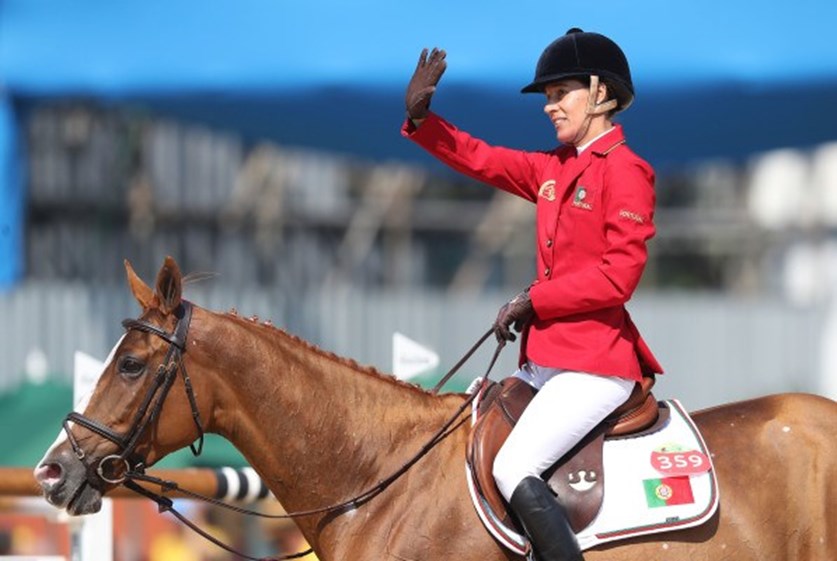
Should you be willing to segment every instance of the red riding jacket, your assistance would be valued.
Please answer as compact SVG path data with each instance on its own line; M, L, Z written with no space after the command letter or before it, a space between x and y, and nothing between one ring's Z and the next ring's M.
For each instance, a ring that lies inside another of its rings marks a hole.
M631 297L640 279L647 260L646 242L655 234L653 219L655 200L653 169L627 147L621 125L599 138L578 157L574 147L563 146L551 151L529 152L490 145L460 130L431 112L418 129L408 119L402 128L402 134L457 171L537 204L537 278L529 289L535 315L523 337L521 358L545 366L639 380L643 374L661 373L662 369L633 323L624 305Z

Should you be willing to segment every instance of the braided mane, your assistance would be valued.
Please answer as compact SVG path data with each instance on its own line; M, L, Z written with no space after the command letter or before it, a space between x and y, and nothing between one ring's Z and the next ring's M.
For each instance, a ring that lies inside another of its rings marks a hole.
M222 315L247 328L255 327L259 329L266 330L273 335L282 337L303 348L315 354L339 365L347 367L355 371L422 394L433 395L427 390L418 385L400 379L391 374L381 372L373 366L363 365L354 360L323 349L310 342L275 325L270 321L260 321L257 316L242 317L234 308Z

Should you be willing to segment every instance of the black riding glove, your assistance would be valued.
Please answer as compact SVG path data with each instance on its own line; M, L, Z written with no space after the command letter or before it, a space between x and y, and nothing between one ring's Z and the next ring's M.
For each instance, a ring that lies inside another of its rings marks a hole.
M406 110L409 118L414 121L426 118L432 96L440 79L446 68L445 58L446 54L444 50L433 49L428 56L428 52L425 47L420 55L416 69L407 87L406 94Z
M517 295L511 300L500 308L494 324L494 331L498 342L512 341L516 341L516 336L509 328L513 325L515 331L521 332L526 323L531 319L534 314L533 306L527 289Z

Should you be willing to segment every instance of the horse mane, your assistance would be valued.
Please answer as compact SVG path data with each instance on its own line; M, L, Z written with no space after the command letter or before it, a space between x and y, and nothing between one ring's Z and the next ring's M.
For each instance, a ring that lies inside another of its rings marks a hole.
M402 380L391 374L384 373L372 366L362 365L353 359L342 356L330 351L325 350L310 342L275 325L270 320L262 321L256 316L242 317L234 307L222 315L247 328L263 329L274 335L282 337L303 348L325 359L364 375L376 378L397 386L402 387L422 395L434 395L429 391L416 384Z

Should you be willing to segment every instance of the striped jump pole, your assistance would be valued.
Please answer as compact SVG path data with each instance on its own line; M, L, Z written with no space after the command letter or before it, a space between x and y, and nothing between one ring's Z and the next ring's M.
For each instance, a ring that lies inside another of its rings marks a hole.
M152 469L148 470L149 475L165 480L174 482L182 488L192 492L228 502L251 503L273 496L252 467L235 468L231 467L216 468ZM42 494L30 468L14 467L0 468L0 496L38 496ZM143 498L139 495L121 486L109 492L107 496L115 498ZM175 498L190 498L179 491L167 491L164 495ZM158 486L142 483L142 485L155 492L161 492Z

